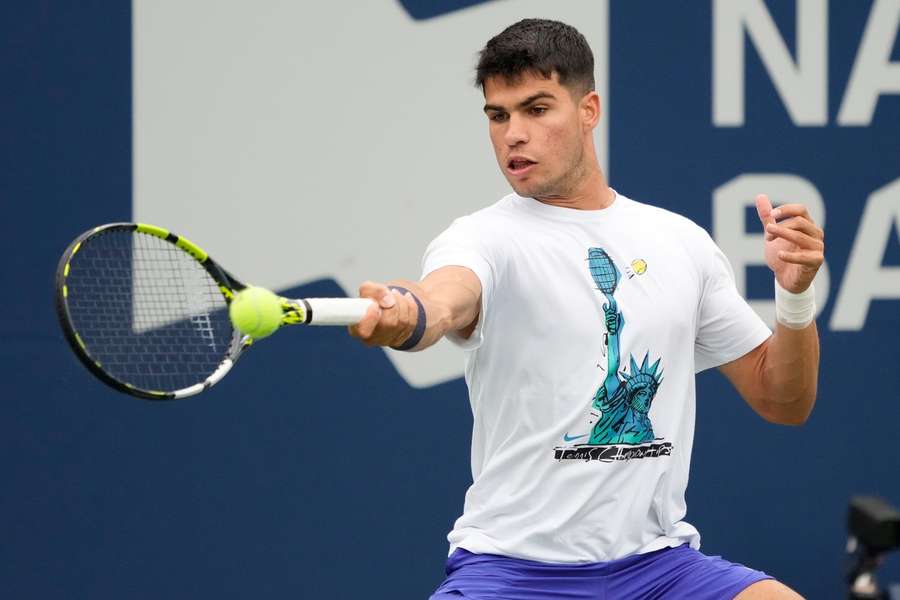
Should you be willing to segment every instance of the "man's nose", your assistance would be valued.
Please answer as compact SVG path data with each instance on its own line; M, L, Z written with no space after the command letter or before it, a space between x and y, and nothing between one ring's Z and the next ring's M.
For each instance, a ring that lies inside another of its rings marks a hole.
M526 125L522 118L514 114L509 117L504 139L505 143L509 146L512 147L528 141L528 135Z

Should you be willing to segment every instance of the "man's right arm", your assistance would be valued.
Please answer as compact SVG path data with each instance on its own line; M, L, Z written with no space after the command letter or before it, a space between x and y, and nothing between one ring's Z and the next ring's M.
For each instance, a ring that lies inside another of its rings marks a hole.
M400 346L413 334L418 323L419 315L418 303L410 295L391 290L390 285L405 288L421 302L425 316L425 330L421 339L412 350L419 351L431 346L447 333L456 332L463 338L469 337L474 330L479 318L482 291L480 279L470 269L459 266L446 266L432 272L419 282L404 280L394 280L386 283L364 282L359 289L360 297L373 299L375 303L358 324L349 328L350 334L370 346Z

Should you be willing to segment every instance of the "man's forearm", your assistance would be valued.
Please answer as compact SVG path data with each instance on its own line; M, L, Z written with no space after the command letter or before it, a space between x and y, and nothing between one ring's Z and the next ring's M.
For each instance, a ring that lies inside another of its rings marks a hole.
M373 299L373 304L358 323L349 327L350 334L370 346L389 346L396 349L418 351L431 346L447 333L453 330L465 339L472 333L479 318L482 291L479 277L469 268L458 266L447 266L433 271L420 282L408 280L394 280L386 284L369 281L360 284L360 297Z
M386 285L400 287L408 290L418 298L424 308L425 322L425 330L421 339L410 351L421 351L435 344L449 331L453 331L453 312L451 307L440 301L438 295L429 293L420 283L404 280L392 280Z
M407 289L417 297L424 307L426 321L424 334L421 340L412 350L419 351L437 343L445 334L456 331L465 338L472 333L479 317L481 287L474 285L471 276L449 272L417 282L406 280L395 280L388 283L389 286L399 286Z
M773 417L780 422L797 424L804 422L812 410L816 399L819 359L819 343L816 325L813 321L809 326L802 329L791 329L777 322L774 334L769 340L765 351L762 356L761 376L766 404Z

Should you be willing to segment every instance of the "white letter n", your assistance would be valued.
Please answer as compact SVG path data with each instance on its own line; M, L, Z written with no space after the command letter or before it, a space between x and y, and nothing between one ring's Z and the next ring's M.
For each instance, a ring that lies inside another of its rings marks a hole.
M713 8L713 121L716 126L743 126L745 119L745 77L744 30L760 57L794 125L826 125L827 119L827 0L797 0L796 23L796 37L797 59L795 64L763 0L715 0Z

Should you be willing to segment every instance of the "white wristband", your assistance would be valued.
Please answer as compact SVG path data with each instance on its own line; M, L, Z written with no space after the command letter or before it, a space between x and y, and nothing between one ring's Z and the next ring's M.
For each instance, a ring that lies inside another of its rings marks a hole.
M805 291L798 293L793 293L786 290L775 279L775 301L776 321L791 329L805 329L815 318L816 308L814 287L812 283Z

